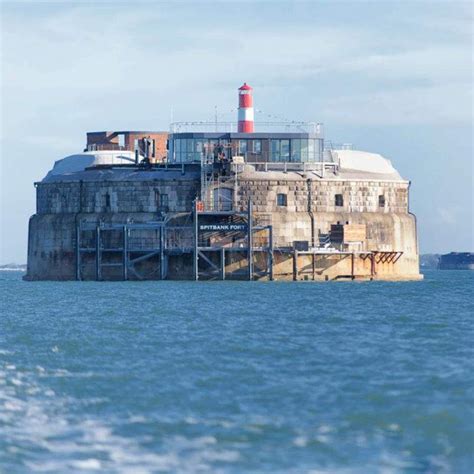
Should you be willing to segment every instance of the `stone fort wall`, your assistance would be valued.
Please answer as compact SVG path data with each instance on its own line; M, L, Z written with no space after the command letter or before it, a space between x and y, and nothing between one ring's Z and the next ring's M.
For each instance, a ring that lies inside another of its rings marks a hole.
M316 180L238 180L237 193L234 200L238 206L245 206L251 198L255 212L268 213L318 212L347 212L408 213L408 182ZM88 181L39 183L37 187L37 214L89 212L155 212L160 206L160 196L165 195L168 202L169 212L184 212L192 210L192 202L199 193L199 182L190 180L162 180L148 181ZM277 200L278 194L286 195L286 206L279 206ZM336 205L335 195L342 195L342 205ZM228 185L233 192L235 187L232 181ZM384 205L380 206L380 196L383 196Z
M228 186L234 193L234 205L244 208L251 199L256 220L273 226L275 246L291 246L294 241L305 241L317 245L320 234L328 233L332 224L341 223L366 224L367 237L363 250L395 251L404 253L396 265L380 264L377 277L391 279L416 277L419 273L415 217L408 210L408 182L358 180L286 178L282 172L278 179L239 178L237 185L230 180ZM153 180L109 181L80 181L41 183L37 184L37 213L30 220L29 238L28 277L32 279L74 279L75 228L79 221L124 223L128 221L144 222L156 219L158 213L178 214L191 212L193 201L198 194L200 183L195 179L159 179ZM349 263L346 259L323 268L322 273L328 275L347 272ZM276 256L275 278L285 278L290 272L291 262L280 260ZM357 261L357 271L367 272L368 261ZM186 275L187 270L178 262L176 267ZM336 206L336 195L342 195L342 200ZM277 195L285 195L284 206ZM308 264L303 257L302 266ZM383 195L383 207L379 197Z

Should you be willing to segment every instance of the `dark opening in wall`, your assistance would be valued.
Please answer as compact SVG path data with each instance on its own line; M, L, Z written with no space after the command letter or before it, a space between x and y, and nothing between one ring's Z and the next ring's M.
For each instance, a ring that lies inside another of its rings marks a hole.
M277 194L277 206L287 207L287 195L282 193L278 193L280 194Z
M106 193L105 198L105 207L107 211L109 211L111 207L111 203L110 194L108 193Z
M335 206L342 207L344 204L343 195L341 194L336 194L335 197Z
M169 204L168 195L166 194L160 194L160 198L158 204L158 208L159 210L164 212L168 212L169 208Z
M378 203L379 207L385 207L386 201L385 196L383 195L379 195L378 199Z
M168 194L162 194L157 190L155 190L155 200L157 211L168 212L169 208L169 203Z

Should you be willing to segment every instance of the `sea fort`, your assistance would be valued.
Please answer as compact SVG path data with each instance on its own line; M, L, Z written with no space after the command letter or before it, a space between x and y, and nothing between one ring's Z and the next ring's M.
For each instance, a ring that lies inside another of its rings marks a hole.
M379 154L356 150L348 144L339 145L325 139L323 124L310 122L254 122L253 87L245 84L238 89L238 119L236 123L212 122L189 122L171 123L169 131L121 131L88 133L85 150L57 161L43 180L35 183L37 199L36 210L29 223L27 280L194 280L231 279L306 280L323 281L339 279L362 280L420 280L415 216L409 210L409 181L401 177L390 161Z

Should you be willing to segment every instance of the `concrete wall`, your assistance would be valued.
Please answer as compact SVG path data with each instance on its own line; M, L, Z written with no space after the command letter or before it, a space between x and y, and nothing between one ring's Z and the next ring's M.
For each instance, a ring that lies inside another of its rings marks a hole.
M135 223L142 223L157 219L155 213L57 213L53 214L35 214L30 218L29 225L28 258L27 279L34 280L72 280L76 278L76 228L79 223L97 224L101 222L108 224L124 224L131 221ZM83 266L82 271L83 279L90 280L95 279L95 255L91 254L83 254L82 259ZM140 271L145 277L158 278L157 267L157 257L140 263ZM119 232L108 232L103 238L104 247L121 246L121 236ZM121 270L117 268L103 268L103 279L121 279ZM93 233L85 232L82 238L81 247L92 248L96 245ZM121 251L116 254L104 254L104 258L108 263L121 262ZM159 245L159 234L154 235L146 234L147 243L151 237L154 245ZM135 231L130 239L132 245L134 240L140 241L140 231ZM129 279L139 279L132 271ZM188 271L190 277L191 270Z

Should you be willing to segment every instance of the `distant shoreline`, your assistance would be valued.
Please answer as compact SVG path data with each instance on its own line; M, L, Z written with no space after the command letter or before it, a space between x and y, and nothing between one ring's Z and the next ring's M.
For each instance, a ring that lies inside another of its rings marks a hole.
M27 269L27 265L25 264L6 264L4 265L0 265L0 271L26 271Z

